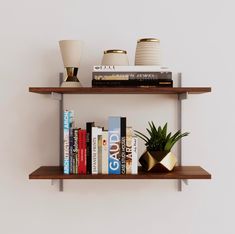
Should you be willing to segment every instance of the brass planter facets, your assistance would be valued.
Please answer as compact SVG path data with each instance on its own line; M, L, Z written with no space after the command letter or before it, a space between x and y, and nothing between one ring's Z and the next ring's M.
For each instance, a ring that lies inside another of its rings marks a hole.
M167 171L171 171L174 167L176 164L177 160L176 158L171 152L167 151L150 151L152 152L147 151L143 153L144 154L140 157L139 161L145 171L160 171L158 172Z

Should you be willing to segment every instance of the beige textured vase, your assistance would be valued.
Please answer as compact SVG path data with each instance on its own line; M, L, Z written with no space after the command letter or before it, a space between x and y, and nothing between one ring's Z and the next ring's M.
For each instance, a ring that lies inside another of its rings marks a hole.
M135 60L135 65L153 65L160 66L161 64L160 45L160 40L155 38L144 38L139 40L138 40L136 49Z
M78 78L78 74L80 63L82 51L83 43L79 40L60 40L59 43L61 53L63 62L67 73L67 77L64 81L61 86L64 87L80 87L81 85Z
M113 65L120 66L128 66L129 64L128 56L127 55L127 51L123 50L111 49L113 50L108 50L104 51L104 56L103 54L102 62L101 64L105 66L115 66Z

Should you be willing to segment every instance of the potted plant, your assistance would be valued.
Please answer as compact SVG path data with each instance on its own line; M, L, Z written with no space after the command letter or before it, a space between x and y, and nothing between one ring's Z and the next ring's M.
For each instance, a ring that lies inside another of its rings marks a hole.
M148 122L150 128L146 128L147 132L148 132L149 136L147 136L142 133L138 131L135 131L136 135L140 138L145 141L146 151L142 155L139 160L140 163L145 171L171 171L174 167L177 161L176 157L172 154L171 150L174 145L178 141L183 137L187 136L189 134L188 132L182 133L179 129L173 136L171 132L167 134L167 122L162 129L160 125L157 129L155 125L152 120L151 122Z

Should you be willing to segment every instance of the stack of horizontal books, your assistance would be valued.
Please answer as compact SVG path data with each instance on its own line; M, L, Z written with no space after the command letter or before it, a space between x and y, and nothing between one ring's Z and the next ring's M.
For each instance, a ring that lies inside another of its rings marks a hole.
M106 131L103 127L95 126L95 122L87 122L85 130L75 126L74 110L68 110L64 112L64 174L138 174L138 142L132 127L128 127L126 123L126 117L114 116L108 118L108 128Z
M92 87L173 87L172 72L169 68L160 66L94 66L92 74Z

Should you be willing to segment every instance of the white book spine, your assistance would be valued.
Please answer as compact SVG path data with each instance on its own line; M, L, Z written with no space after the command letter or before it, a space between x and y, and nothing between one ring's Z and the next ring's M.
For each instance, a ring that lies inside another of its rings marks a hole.
M64 125L63 123L64 127L64 132L63 136L64 144L64 174L68 174L70 173L69 160L69 137L70 121L70 112L68 111L64 111L64 119L63 117Z
M126 174L132 174L132 141L133 131L132 127L127 127L126 130Z
M132 137L132 174L138 174L138 141L137 137Z
M171 71L168 67L160 66L104 66L98 65L93 67L93 72L171 72Z
M102 133L102 129L97 127L92 127L92 143L91 141L92 147L92 174L98 174L98 135L101 135Z
M102 156L102 135L98 135L98 174L102 174L103 159Z
M102 134L102 174L108 174L108 133L107 131L103 131Z

